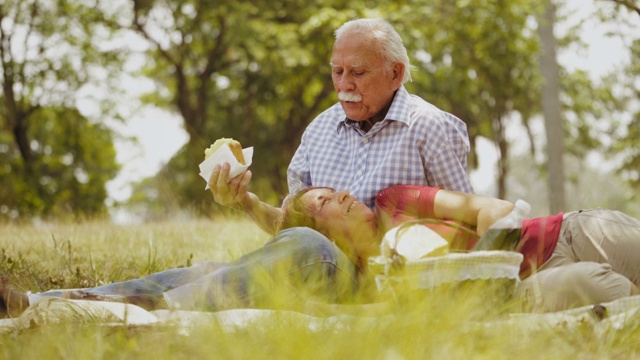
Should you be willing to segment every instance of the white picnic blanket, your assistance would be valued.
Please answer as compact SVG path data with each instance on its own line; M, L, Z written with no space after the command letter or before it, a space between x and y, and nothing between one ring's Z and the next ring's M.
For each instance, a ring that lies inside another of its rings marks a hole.
M349 330L351 324L367 321L379 323L380 320L392 321L393 315L382 317L361 317L350 315L339 315L328 317L316 317L292 311L278 310L238 309L215 312L181 311L165 310L147 311L135 305L111 302L76 300L48 297L30 306L20 317L11 319L0 319L0 334L29 328L35 326L43 326L68 322L102 324L106 326L177 326L183 335L188 335L197 325L216 324L224 331L231 332L267 323L284 322L304 325L311 331L318 331L322 329ZM505 327L527 331L554 328L565 329L588 325L594 326L595 331L604 332L611 330L619 330L631 324L637 325L640 320L640 295L620 299L602 304L607 310L607 317L599 319L593 315L591 306L583 307L559 312L538 314L530 313L511 314L501 320L482 322L471 322L467 326L491 328Z
M615 331L620 330L630 325L637 326L640 321L640 295L621 298L610 302L598 304L606 310L606 317L601 319L594 315L594 306L586 306L562 311L546 313L517 313L511 314L504 319L479 323L470 324L473 326L479 326L489 328L507 328L513 330L520 330L524 332L536 331L553 328L558 329L571 329L586 326L592 326L595 332L601 334L610 331Z
M148 311L135 305L114 302L66 299L55 297L43 297L28 308L19 317L10 319L0 319L0 333L27 329L34 326L42 326L58 324L68 322L92 324L101 324L107 326L177 326L183 334L188 335L193 328L198 325L217 324L222 330L230 332L268 322L293 322L306 325L311 331L323 330L328 326L338 329L347 327L350 322L356 320L360 323L364 321L380 321L380 318L373 318L357 317L350 315L339 315L328 317L316 317L293 311L281 310L235 309L216 312L208 312L177 310L160 310Z

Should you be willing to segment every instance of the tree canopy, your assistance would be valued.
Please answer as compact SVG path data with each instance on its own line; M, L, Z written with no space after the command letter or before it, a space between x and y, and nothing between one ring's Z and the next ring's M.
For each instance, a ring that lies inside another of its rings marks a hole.
M59 215L67 212L92 216L105 213L106 182L117 174L117 167L111 129L85 117L78 109L78 100L83 89L95 82L108 83L114 79L127 53L118 49L106 50L101 48L114 32L116 14L100 7L101 3L88 4L78 0L43 1L29 0L5 0L0 5L0 77L2 81L0 108L0 155L2 165L0 172L0 218L8 218ZM101 118L110 116L107 101L100 113Z
M152 217L180 208L206 214L217 209L198 174L197 166L204 158L203 150L218 137L232 137L254 149L252 190L266 201L277 205L286 194L286 169L306 125L321 111L336 101L329 73L334 30L345 21L359 17L385 17L402 35L415 68L409 90L466 122L474 149L469 160L472 169L477 165L476 140L481 137L491 140L499 151L497 196L505 197L511 158L505 128L519 119L527 129L533 171L545 173L530 123L541 116L540 40L537 31L544 6L533 0L420 0L387 2L358 0L271 1L153 0L86 1L78 0L38 1L5 0L0 7L0 44L3 87L0 108L0 175L0 217L44 215L65 209L90 214L105 212L105 183L117 174L113 136L104 119L119 119L116 104L128 53L114 38L135 34L147 43L146 61L140 75L153 80L157 89L141 97L140 101L181 115L190 141L154 176L138 183L129 203L144 206ZM608 149L623 159L619 168L629 180L638 182L639 147L634 141L638 132L638 115L620 131L614 131L616 114L629 109L638 98L637 81L616 79L614 74L597 84L585 72L559 69L565 152L580 158L593 149ZM107 93L97 117L83 114L77 102L80 93L98 82ZM615 21L616 12L632 8L611 0L603 21ZM577 42L578 25L557 41L562 48ZM601 130L604 121L611 145L607 148ZM638 77L637 65L631 64L626 73ZM637 41L631 51L637 59L639 52Z

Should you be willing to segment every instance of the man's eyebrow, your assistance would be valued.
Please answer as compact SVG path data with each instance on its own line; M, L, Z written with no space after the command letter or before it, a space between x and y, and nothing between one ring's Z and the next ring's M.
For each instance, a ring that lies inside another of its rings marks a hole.
M363 67L363 64L361 63L355 63L350 65L351 68ZM339 67L342 65L338 65L332 61L330 61L329 65L332 67Z

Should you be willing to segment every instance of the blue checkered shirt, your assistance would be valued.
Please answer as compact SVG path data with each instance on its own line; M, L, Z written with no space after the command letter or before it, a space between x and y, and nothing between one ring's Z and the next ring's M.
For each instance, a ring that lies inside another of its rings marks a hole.
M325 186L340 190L346 190L373 209L376 195L384 188L394 185L425 185L470 193L474 192L467 174L467 155L470 149L466 124L455 116L441 110L417 96L409 94L403 85L398 90L384 120L377 123L366 133L361 130L358 122L347 119L341 105L337 103L323 112L309 124L302 137L300 145L293 157L288 169L288 179L289 193L294 194L307 186Z

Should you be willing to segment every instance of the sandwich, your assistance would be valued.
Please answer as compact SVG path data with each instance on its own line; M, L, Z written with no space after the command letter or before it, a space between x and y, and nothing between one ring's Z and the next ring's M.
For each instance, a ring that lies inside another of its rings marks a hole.
M245 159L242 150L242 146L238 141L231 138L220 138L214 142L211 146L204 151L205 155L205 159L206 159L224 145L228 146L232 153L236 159L240 164L245 165Z

